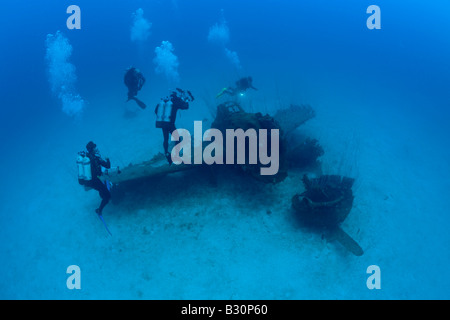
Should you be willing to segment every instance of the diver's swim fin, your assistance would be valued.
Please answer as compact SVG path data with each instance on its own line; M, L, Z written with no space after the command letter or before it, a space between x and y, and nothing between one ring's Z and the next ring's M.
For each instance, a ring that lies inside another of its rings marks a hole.
M136 102L140 108L145 109L146 109L146 107L145 103L141 101L135 97L132 97L127 100L127 101L131 100L131 99L135 101L136 101Z
M101 214L98 214L98 216L104 225L108 233L112 236L112 234L108 228Z
M134 98L134 99L139 106L140 108L145 109L146 107L145 103L136 98Z
M223 88L216 96L216 98L218 98L222 96L228 89L229 88Z
M169 164L169 166L172 165L173 161L172 163L171 153L167 152L166 154L165 152L166 159L168 160Z

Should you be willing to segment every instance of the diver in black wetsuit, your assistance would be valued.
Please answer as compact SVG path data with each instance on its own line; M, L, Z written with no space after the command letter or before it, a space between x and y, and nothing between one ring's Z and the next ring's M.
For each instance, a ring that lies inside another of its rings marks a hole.
M183 110L187 110L189 107L189 102L195 101L190 91L185 92L177 87L177 91L173 91L170 96L163 99L161 101L155 108L156 120L156 127L162 129L163 135L163 146L165 155L170 165L172 163L170 154L168 150L169 140L169 134L176 130L175 123L177 111L180 109Z
M244 77L236 81L236 85L235 88L231 87L226 87L221 90L216 96L216 98L220 98L223 94L227 94L231 96L236 96L234 95L240 94L242 95L247 89L259 90L253 86L252 81L252 77L248 76L250 77Z
M109 157L104 160L102 159L94 142L90 141L87 145L86 148L88 152L86 155L90 160L92 179L89 181L85 181L84 184L86 186L94 189L98 191L100 196L102 200L99 208L95 210L97 214L101 215L103 209L107 204L111 198L111 194L109 188L108 190L107 182L103 183L98 177L102 175L102 171L101 167L105 167L107 169L111 168Z
M146 107L145 103L144 103L137 98L138 91L141 90L145 82L145 78L141 72L137 69L133 67L130 67L126 72L124 76L124 82L125 84L128 88L128 100L126 101L132 100L136 101L137 104L143 109L147 108Z

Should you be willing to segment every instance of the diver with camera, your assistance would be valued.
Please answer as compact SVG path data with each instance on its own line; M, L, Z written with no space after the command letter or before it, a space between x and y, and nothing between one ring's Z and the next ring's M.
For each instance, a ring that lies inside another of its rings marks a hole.
M169 163L172 164L171 155L168 149L169 145L169 134L176 130L175 123L177 112L179 109L184 110L188 110L190 102L194 101L194 97L189 90L185 91L177 87L176 90L171 92L170 96L161 99L161 100L157 105L155 109L156 119L156 128L161 128L163 133L163 143L164 153Z

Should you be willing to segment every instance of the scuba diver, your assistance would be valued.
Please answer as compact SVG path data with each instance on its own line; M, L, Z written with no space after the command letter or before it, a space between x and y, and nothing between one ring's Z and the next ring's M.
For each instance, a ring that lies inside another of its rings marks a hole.
M103 174L102 167L110 170L111 165L109 158L105 160L102 159L94 142L91 141L86 145L87 153L83 151L79 153L77 162L78 166L78 182L88 188L92 188L98 191L102 200L99 207L99 208L94 211L100 216L102 215L102 211L109 201L111 197L110 189L111 185L108 181L103 182L98 178Z
M158 104L155 109L156 119L156 128L161 128L163 133L163 146L165 155L169 163L169 165L172 164L171 155L168 150L169 140L169 135L176 129L175 124L176 116L178 109L185 110L189 109L189 102L194 101L194 98L190 91L186 92L179 88L176 88L176 91L173 91L169 97L162 98Z
M259 90L253 86L252 83L252 77L248 76L250 77L244 77L236 81L236 86L235 88L231 87L226 87L221 90L216 96L216 98L220 98L223 94L227 94L231 96L235 96L238 94L243 95L246 90L252 88L250 89Z
M128 88L128 98L127 102L134 99L140 108L145 109L146 105L136 97L138 93L141 89L145 82L145 78L139 69L133 68L135 67L130 67L126 72L124 76L124 82L125 84Z

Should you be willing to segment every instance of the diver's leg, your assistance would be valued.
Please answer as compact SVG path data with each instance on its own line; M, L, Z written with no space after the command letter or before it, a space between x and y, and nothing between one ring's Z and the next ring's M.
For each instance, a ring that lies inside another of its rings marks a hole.
M164 140L163 144L165 152L166 159L168 160L169 164L173 164L172 163L171 155L168 149L169 145L169 134L171 134L172 130L171 131L172 127L168 125L163 128Z
M238 89L236 88L227 88L227 90L223 93L229 94L227 95L233 96L237 95L238 91Z
M167 127L163 127L162 129L163 135L163 143L164 153L167 154L168 152L168 147L169 133L169 129Z
M138 105L141 109L145 109L146 107L145 103L140 100L136 97L132 97L128 99L130 100L134 100Z
M133 91L135 90L129 89L128 92L127 97L128 95L128 100L126 101L132 100L137 94L137 92Z
M237 90L233 88L223 88L216 96L216 98L218 98L225 94L227 94L231 96L237 95L236 94L236 92Z
M169 130L171 136L173 136L173 132L177 130L174 123L171 123L168 130ZM176 142L174 140L171 145L171 149L175 146ZM180 152L180 156L182 156L182 149ZM175 140L178 141L180 140Z
M171 136L176 129L175 125L173 124L175 123L171 123L168 129L170 133Z
M109 191L107 187L104 183L99 180L101 179L96 178L96 180L94 184L95 185L95 189L98 191L100 196L102 200L98 209L96 209L96 214L97 212L100 216L102 213L103 208L107 205L111 197L110 191Z
M175 123L171 123L168 129L171 136L173 136L173 132L176 130L177 130L174 124ZM172 149L175 144L175 141L172 141L171 146Z

